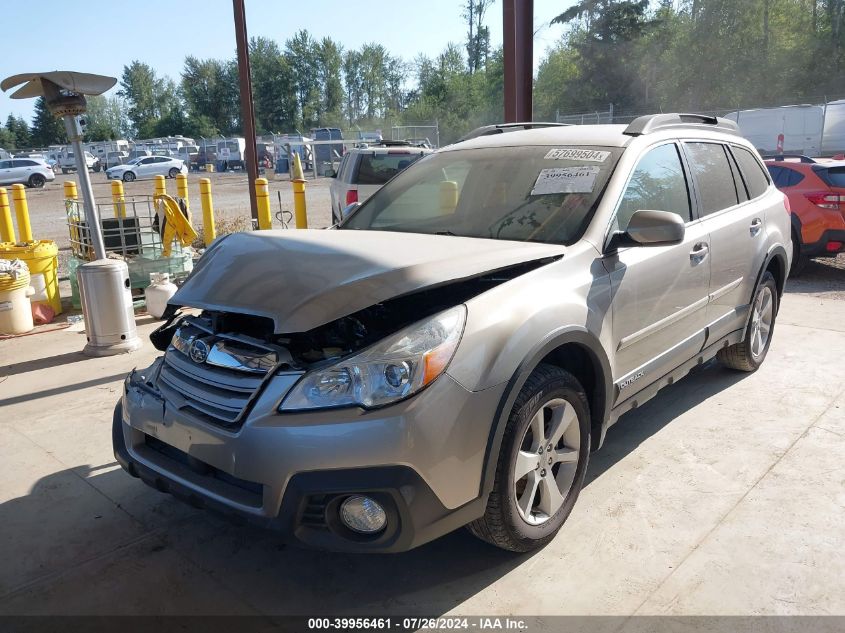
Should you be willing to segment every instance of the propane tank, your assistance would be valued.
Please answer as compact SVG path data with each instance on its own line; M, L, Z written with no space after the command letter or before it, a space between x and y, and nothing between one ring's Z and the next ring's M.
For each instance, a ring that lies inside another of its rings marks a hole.
M160 319L164 313L168 301L177 292L177 286L170 281L170 277L168 273L150 273L150 284L145 290L145 300L148 313L157 319Z

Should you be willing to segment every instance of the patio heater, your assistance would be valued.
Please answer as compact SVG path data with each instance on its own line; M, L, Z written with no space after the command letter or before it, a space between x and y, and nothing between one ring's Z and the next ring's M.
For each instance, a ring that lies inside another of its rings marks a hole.
M117 80L112 77L66 71L55 71L43 73L27 73L11 76L0 82L0 89L5 91L23 84L10 98L17 99L43 96L52 115L63 118L68 138L73 146L89 241L96 259L81 266L76 270L88 341L82 353L92 356L106 356L132 351L142 346L137 334L127 264L123 261L107 258L102 233L82 144L83 131L81 117L86 112L86 95L100 95L114 86Z

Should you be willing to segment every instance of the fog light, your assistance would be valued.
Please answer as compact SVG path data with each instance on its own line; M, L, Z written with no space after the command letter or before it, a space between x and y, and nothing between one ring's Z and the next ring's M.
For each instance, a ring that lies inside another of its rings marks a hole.
M357 495L348 498L341 504L340 515L345 526L354 531L365 534L373 534L380 531L385 527L387 520L386 514L381 505L369 497Z

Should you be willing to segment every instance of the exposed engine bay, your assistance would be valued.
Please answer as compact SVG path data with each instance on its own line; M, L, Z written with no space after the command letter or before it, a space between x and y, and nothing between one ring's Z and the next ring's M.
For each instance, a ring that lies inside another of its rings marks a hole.
M165 351L171 343L178 347L183 340L186 348L179 350L188 355L190 351L187 346L193 338L207 336L214 339L230 339L225 346L230 349L234 345L240 349L239 360L248 356L256 371L267 372L274 366L286 370L305 370L330 360L334 361L359 351L408 325L461 303L492 288L554 261L559 257L551 257L512 266L467 279L427 288L382 302L340 318L306 332L280 335L274 333L274 322L269 318L234 312L204 310L197 315L177 313L170 316L170 320L149 336L157 349ZM208 362L212 363L215 350L211 348Z

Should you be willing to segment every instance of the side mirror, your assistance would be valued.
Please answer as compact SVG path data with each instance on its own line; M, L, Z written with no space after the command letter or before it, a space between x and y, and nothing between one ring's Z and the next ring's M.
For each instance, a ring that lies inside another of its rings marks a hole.
M659 210L638 210L631 216L626 231L614 234L609 245L610 250L623 246L659 246L676 244L684 240L685 226L683 219L677 214Z
M345 207L342 212L342 219L346 219L348 217L357 210L357 208L361 206L359 202L353 202Z

